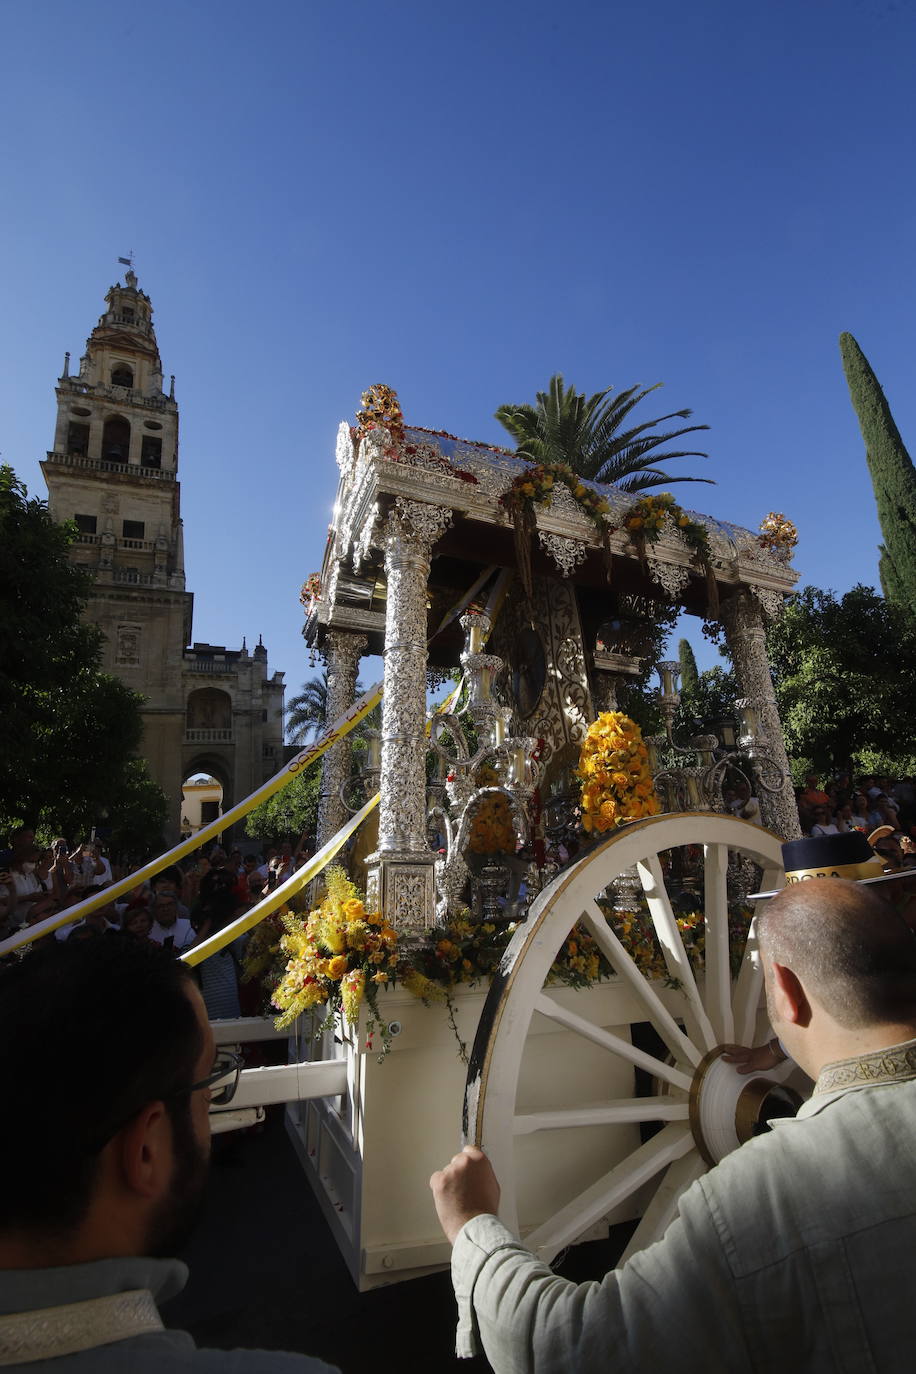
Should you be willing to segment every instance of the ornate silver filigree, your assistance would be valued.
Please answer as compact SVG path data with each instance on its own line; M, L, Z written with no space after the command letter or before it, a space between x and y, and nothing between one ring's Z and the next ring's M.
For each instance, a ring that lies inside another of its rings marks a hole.
M451 511L399 499L395 510L390 513L382 530L387 585L382 743L382 779L379 828L379 854L390 852L426 852L425 827L425 776L426 604L430 545L452 517Z
M569 577L579 563L587 557L588 546L580 541L543 530L538 528L538 539L552 559L563 577Z
M420 867L415 864L404 863L396 865L392 863L387 866L385 878L385 912L399 932L420 932L433 923L434 901L435 897L433 884L434 872L432 863Z
M680 564L668 562L662 558L649 546L646 551L646 560L652 580L658 585L669 600L678 601L689 580L690 569Z
M543 741L540 756L542 767L562 748L581 741L593 714L582 640L582 632L573 589L568 583L558 579L536 578L534 586L534 613L536 625L543 640L547 672L543 692L535 714L524 722L524 733Z
M360 530L353 549L353 568L356 573L361 572L363 564L366 559L373 544L377 542L379 519L379 509L376 502L372 507Z
M350 426L346 421L342 421L338 428L336 444L336 461L341 474L349 474L355 462L356 452L351 432Z
M453 511L447 507L433 505L423 502L417 502L398 496L395 502L397 517L409 526L414 538L426 545L428 550L439 539L453 519ZM390 520L396 517L393 511Z
M496 501L509 490L515 478L526 466L523 462L507 454L483 453L479 450L460 445L455 448L454 457L455 463L476 477L479 489ZM499 513L497 506L494 513Z
M569 488L564 482L556 482L551 490L550 509L556 515L578 519L582 517L582 510Z

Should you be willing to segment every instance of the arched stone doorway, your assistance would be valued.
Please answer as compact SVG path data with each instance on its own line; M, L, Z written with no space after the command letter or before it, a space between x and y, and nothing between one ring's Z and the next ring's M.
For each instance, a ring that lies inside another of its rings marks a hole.
M232 773L230 764L215 752L204 751L198 754L192 754L183 767L181 829L183 837L197 833L201 828L231 809L235 801ZM228 840L228 832L223 832L223 841Z

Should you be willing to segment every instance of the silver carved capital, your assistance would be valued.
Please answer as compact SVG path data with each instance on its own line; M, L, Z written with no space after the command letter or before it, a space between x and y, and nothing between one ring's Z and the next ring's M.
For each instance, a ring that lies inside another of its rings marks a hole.
M422 545L427 554L452 521L454 512L449 508L411 500L398 496L386 522L385 535L387 541L393 534Z

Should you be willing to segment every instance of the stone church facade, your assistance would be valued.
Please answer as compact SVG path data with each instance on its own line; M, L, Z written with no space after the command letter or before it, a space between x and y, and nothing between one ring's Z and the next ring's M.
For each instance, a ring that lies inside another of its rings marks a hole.
M91 333L77 373L71 376L69 353L57 385L57 417L53 448L42 464L54 520L74 520L80 530L71 557L94 573L94 588L86 613L104 634L103 667L144 697L142 753L169 800L169 839L177 840L181 826L181 782L196 773L206 773L220 781L225 811L279 769L283 759L284 673L270 673L266 648L260 642L252 652L192 641L193 596L186 588L178 474L179 416L172 377L166 394L149 297L139 289L132 267L105 297L106 310Z

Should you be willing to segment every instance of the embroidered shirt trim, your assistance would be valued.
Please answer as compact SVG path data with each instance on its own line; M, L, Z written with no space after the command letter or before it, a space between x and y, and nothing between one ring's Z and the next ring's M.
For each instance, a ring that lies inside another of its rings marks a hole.
M164 1328L151 1292L145 1289L137 1289L75 1303L0 1316L0 1367L31 1363L76 1353Z
M813 1095L817 1096L847 1088L897 1082L916 1078L916 1039L824 1066L818 1077Z

